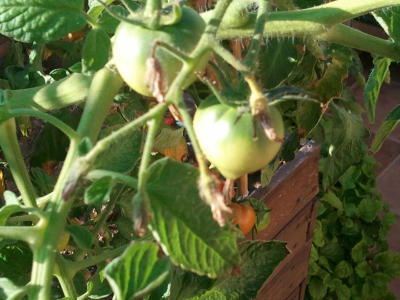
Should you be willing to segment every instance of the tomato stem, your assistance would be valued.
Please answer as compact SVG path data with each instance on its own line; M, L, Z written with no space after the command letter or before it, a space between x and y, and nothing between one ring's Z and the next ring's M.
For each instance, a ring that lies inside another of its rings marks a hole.
M69 126L57 118L49 114L43 112L30 109L17 109L9 111L9 113L12 117L23 116L28 116L40 118L47 121L48 122L56 127L65 134L72 140L79 140L80 137L79 137L78 133Z
M133 178L133 177L116 172L107 170L96 169L89 172L86 176L87 179L92 181L105 177L110 177L114 180L118 181L134 189L137 189L137 185L138 185L137 179Z
M263 34L265 25L266 17L268 11L269 5L270 0L259 0L258 2L259 4L255 26L254 32L248 52L246 57L244 63L248 68L254 72L256 65L262 39L263 39Z
M17 138L16 132L16 128L15 119L13 118L0 123L0 145L5 157L5 158L9 165L13 178L22 197L23 201L26 206L37 207L36 198L36 192L33 186L28 173L19 145Z

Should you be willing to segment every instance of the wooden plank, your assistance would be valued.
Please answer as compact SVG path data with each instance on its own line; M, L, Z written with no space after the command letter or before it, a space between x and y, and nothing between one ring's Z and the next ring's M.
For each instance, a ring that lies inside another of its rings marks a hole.
M300 288L300 286L299 286L294 290L292 292L285 300L299 300L299 296L301 291Z
M258 300L282 300L286 299L291 295L293 291L297 289L305 279L307 275L309 258L312 240L310 241L291 255L288 256L280 265L279 269L274 270L274 271L264 285L255 299Z
M290 221L297 214L311 201L318 192L319 187L318 182L318 172L319 148L314 142L309 142L302 147L296 154L295 159L280 167L274 175L270 183L267 187L258 189L253 192L251 196L262 200L271 211L271 221L268 227L263 231L256 234L255 238L265 240L275 239L277 235Z

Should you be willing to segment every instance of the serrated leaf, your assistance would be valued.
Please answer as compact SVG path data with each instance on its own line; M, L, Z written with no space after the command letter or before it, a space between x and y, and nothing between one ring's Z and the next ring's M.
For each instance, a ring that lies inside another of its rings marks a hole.
M84 200L86 204L94 205L94 206L98 207L102 205L103 204L105 204L109 197L112 190L113 182L112 178L110 177L103 177L94 182L94 183L85 190L84 196Z
M298 134L300 138L305 138L310 132L317 124L320 118L322 111L321 105L314 103L303 101L297 101L296 117L298 129Z
M109 36L102 28L91 30L86 37L85 42L83 46L82 53L82 72L93 72L98 70L102 68L106 64L109 59L111 48L111 42Z
M239 244L239 249L242 260L240 267L241 276L229 276L220 280L208 291L198 297L191 298L191 300L220 299L228 299L232 300L239 299L251 299L256 297L259 290L278 265L289 253L284 242L272 241L246 241Z
M328 156L320 158L320 171L322 175L322 184L323 190L327 190L331 185L335 184L345 171L351 166L359 162L362 158L366 150L366 147L363 140L366 134L366 130L360 117L345 110L333 104L334 110L334 117L332 121L332 125L327 131L325 128L325 141L318 141L328 146Z
M268 89L274 87L278 85L285 80L295 66L297 65L299 53L297 51L296 46L294 41L290 39L271 39L265 46L261 48L260 53L260 64L259 69L260 75L264 88Z
M66 231L70 234L77 246L82 249L90 249L91 246L93 242L93 236L91 232L85 227L77 225L67 225L66 227Z
M398 25L400 21L400 9L397 7L390 7L382 10L379 10L373 13L373 15L389 37L397 44L399 44L400 42L400 29Z
M166 258L158 259L157 256L158 249L157 245L151 242L145 242L135 242L120 256L107 265L104 271L104 275L108 281L117 299L121 300L126 299L141 298L147 294L162 283L169 273L169 260Z
M385 140L396 127L400 122L400 105L397 106L397 107L392 110L382 123L376 133L370 148L370 151L374 153L378 152L380 149Z
M228 226L221 228L212 217L210 207L200 198L197 183L199 173L197 169L190 165L177 162L164 158L155 162L148 170L147 189L152 217L150 224L154 236L161 245L165 253L170 256L172 261L183 268L204 275L215 277L222 272L230 270L233 266L238 264L239 256L236 243L236 234L230 230Z
M56 1L50 0L33 0L29 1L23 0L3 0L0 6L0 33L4 35L15 39L22 42L44 42L54 40L63 37L69 33L80 29L84 27L87 22L83 13L83 0L60 0Z
M135 164L139 159L141 155L142 141L142 132L136 130L132 130L129 135L122 140L114 140L112 145L111 145L97 157L93 165L97 168L118 172L122 173L127 172L133 168Z
M364 89L364 96L365 106L368 118L370 123L374 123L375 119L375 112L379 94L382 85L389 71L389 68L392 61L391 59L382 57L378 57L374 59L374 68L370 74L367 82Z
M371 273L371 268L369 264L365 261L363 261L356 265L355 270L356 274L361 278L365 278L367 275L367 274Z

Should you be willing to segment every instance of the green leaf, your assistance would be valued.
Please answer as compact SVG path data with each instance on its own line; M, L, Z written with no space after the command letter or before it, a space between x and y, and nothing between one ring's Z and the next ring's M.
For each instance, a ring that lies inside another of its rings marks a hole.
M296 117L298 129L298 134L301 138L305 138L314 128L317 124L320 118L322 111L321 105L314 103L303 101L297 101Z
M176 129L172 129L172 128L167 127L161 129L160 133L156 136L153 147L158 151L168 148L172 148L179 144L181 142L183 135L183 128Z
M393 223L394 225L397 221L397 216L396 214L392 212L388 212L387 214L386 212L382 218L381 226L379 230L379 238L382 240L386 240L391 230Z
M347 261L343 260L337 264L335 268L335 272L338 277L341 278L347 278L351 276L353 272L353 268L351 264Z
M356 265L355 270L356 274L361 278L365 278L367 275L368 274L372 272L372 270L370 266L367 261L363 261Z
M157 161L148 169L147 180L147 189L152 215L150 223L153 234L162 247L164 251L174 263L185 269L190 270L199 274L214 277L223 272L228 271L239 262L239 257L236 242L237 235L226 225L223 229L213 220L210 207L200 198L197 183L199 173L197 169L190 165L177 162L165 158Z
M378 264L380 268L382 271L393 279L394 279L400 276L400 253L394 253L389 251L385 251L380 253L379 253L373 258L374 263Z
M22 286L28 283L30 279L32 257L32 253L29 247L26 243L20 242L8 241L2 240L0 248L0 275L6 277L11 280L16 284Z
M277 86L286 79L294 67L297 65L299 53L297 52L296 45L291 39L270 39L266 45L260 49L260 57L259 55L260 63L260 75L264 88L268 89Z
M19 299L24 295L26 294L23 288L21 287L16 286L12 281L7 278L4 278L0 277L0 299Z
M108 296L112 294L112 290L107 280L105 279L104 274L104 270L99 271L101 272L96 272L90 279L87 283L87 292L89 293L90 299L103 299Z
M84 249L90 249L91 246L93 242L93 236L91 232L85 227L77 225L67 225L66 227L66 231L69 232L74 241L79 248Z
M335 45L328 48L326 55L329 59L329 63L325 65L325 70L321 78L314 82L311 82L310 89L312 91L319 95L320 99L325 103L332 98L340 96L343 90L343 79L347 77L350 66L352 62L352 52L347 48L340 46Z
M375 18L384 30L389 37L397 44L399 44L400 42L400 29L398 25L400 21L400 9L397 7L391 7L389 8L385 8L385 9L374 12L373 14Z
M211 288L215 281L206 276L200 276L194 273L187 271L183 270L176 266L171 266L171 280L170 293L169 300L190 299L190 298L205 292Z
M61 131L52 125L48 123L46 123L39 136L36 143L35 148L33 152L30 160L31 166L37 167L41 168L43 164L52 161L62 161L65 159L66 151L69 145L69 141L68 137L64 135ZM76 128L80 118L78 114L71 113L69 109L63 109L53 114L56 117L65 123L73 128Z
M96 168L108 170L122 173L130 171L135 165L135 164L139 159L141 155L142 141L142 133L137 130L132 130L128 136L122 140L118 140L113 142L113 144L109 146L107 150L102 152L96 159L93 165Z
M82 71L87 72L96 71L100 69L108 62L111 49L111 42L109 36L102 28L91 30L86 37L85 42L83 46L82 53Z
M374 123L375 119L375 111L380 89L389 71L389 67L392 61L391 59L382 57L378 57L374 59L374 68L369 76L369 77L364 90L364 100L368 118L370 123Z
M32 182L34 185L39 196L43 196L52 192L56 182L56 178L49 175L41 168L35 167L31 169L31 176Z
M374 221L378 214L382 209L382 202L371 198L364 198L359 204L357 208L357 214L360 218L366 222L370 223Z
M162 283L169 273L169 268L170 264L167 258L158 259L157 256L158 249L157 245L151 242L143 242L135 242L120 256L107 265L104 271L104 275L110 284L113 291L117 299L126 299L141 298L150 292Z
M382 123L376 133L370 148L370 151L374 153L378 152L385 140L396 127L399 124L400 120L400 105L397 106L397 107L392 110Z
M333 191L329 190L328 192L324 194L321 198L321 202L322 201L326 202L334 208L337 209L339 215L341 215L343 212L343 204L341 200L337 197Z
M324 299L325 296L327 292L327 286L323 284L322 280L318 277L314 277L313 275L309 281L308 286L308 290L313 299Z
M84 27L86 23L85 15L83 13L83 0L60 0L56 1L50 0L33 0L29 1L21 0L3 0L0 6L0 32L4 35L15 39L22 42L42 42L55 40L64 36L71 32L78 30Z
M325 243L325 244L319 251L319 252L321 256L325 256L327 258L331 261L337 263L344 259L344 251L343 247L336 242L330 241L332 242Z
M335 290L338 298L338 300L347 300L351 298L351 291L349 287L347 285L340 283L336 288Z
M365 244L364 240L362 240L356 244L352 249L351 252L351 256L354 262L359 263L365 260L367 252L367 248L365 245Z
M313 238L313 242L315 246L320 247L324 246L325 242L324 238L324 234L321 221L319 220L317 220L315 226Z
M103 11L98 20L98 23L103 30L110 34L114 34L115 31L120 22L120 21L111 16L107 11ZM116 14L121 16L126 17L129 15L128 11L123 6L119 5L114 5L109 7L112 12Z
M89 187L85 190L84 196L84 200L86 204L95 205L93 206L99 207L103 204L105 204L109 197L112 190L113 185L113 181L111 177L102 177L96 181Z
M284 242L272 241L267 242L263 241L246 241L239 244L239 249L242 259L242 263L240 266L240 276L229 276L221 279L208 291L198 297L190 298L193 299L199 300L212 299L228 299L232 300L239 299L246 299L255 298L259 290L278 265L289 253Z
M322 184L323 190L327 190L332 185L336 183L342 174L351 166L361 161L366 149L363 139L366 135L366 131L360 116L350 113L343 109L333 104L334 110L334 117L329 128L325 128L325 140L319 142L324 143L328 153L327 157L321 157L320 162L320 171L322 175Z

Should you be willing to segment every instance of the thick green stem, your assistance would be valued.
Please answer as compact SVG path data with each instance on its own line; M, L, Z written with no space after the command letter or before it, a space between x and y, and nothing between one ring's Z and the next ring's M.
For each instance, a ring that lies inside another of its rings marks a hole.
M37 250L33 254L33 263L32 268L31 283L37 285L42 286L37 299L44 300L49 300L52 280L52 276L54 271L58 240L62 235L65 225L68 213L73 203L73 199L69 198L68 201L64 201L63 196L64 189L69 177L73 172L73 167L78 155L78 141L72 140L70 146L69 150L62 169L52 194L52 198L46 209L48 215L48 219L43 219L43 239ZM90 88L88 99L89 104L85 106L85 108L81 122L78 128L78 133L82 136L87 136L93 140L97 138L98 133L106 116L113 99L122 84L119 75L110 70L106 67L96 73Z
M382 8L400 5L400 0L355 0L351 1L345 0L338 0L326 4L303 10L285 11L271 12L267 14L267 20L265 24L264 36L269 37L299 36L321 34L328 31L329 27L368 13L374 10ZM251 37L253 33L256 16L252 15L248 23L244 27L230 29L226 28L220 29L216 38L223 39L227 39L245 37ZM211 17L212 11L202 14L202 17L207 20Z
M29 245L34 246L37 242L41 233L39 228L35 226L0 226L0 237L14 240L18 240L23 241L28 243Z
M6 91L8 95L8 102L7 104L10 110L17 109L29 109L27 108L43 111L58 109L81 102L87 97L91 81L94 77L76 73L66 78L50 84L43 86L26 89L16 90L10 90Z
M161 0L147 0L146 3L144 14L148 17L153 17L155 12L160 11L162 8L162 4Z
M0 124L0 145L4 154L6 160L9 166L15 182L21 194L23 201L26 206L36 207L37 205L35 200L36 198L36 193L31 181L26 167L24 161L18 142L16 134L16 127L14 118L9 120L5 121Z
M119 74L115 71L110 69L107 66L96 73L91 84L84 110L79 126L77 130L79 135L82 137L89 137L93 144L96 141L102 125L113 102L113 98L118 92L121 87L123 82Z
M30 116L40 118L47 121L56 127L65 134L72 140L73 139L77 140L79 139L79 135L69 126L55 117L49 114L47 114L43 112L30 109L15 109L8 112L12 117L23 116Z
M386 40L367 34L355 29L348 26L341 24L339 24L334 26L327 32L316 36L315 38L321 40L339 44L349 47L369 52L373 54L380 55L391 58L395 60L400 61L400 48L390 41Z

